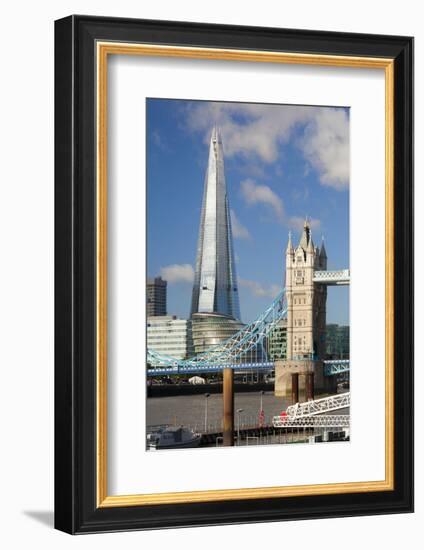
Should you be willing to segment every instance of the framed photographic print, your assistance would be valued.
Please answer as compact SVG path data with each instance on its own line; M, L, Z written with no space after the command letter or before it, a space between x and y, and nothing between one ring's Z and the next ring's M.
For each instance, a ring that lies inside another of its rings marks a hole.
M413 38L403 37L76 16L55 21L55 280L55 524L58 529L78 533L404 512L413 510Z

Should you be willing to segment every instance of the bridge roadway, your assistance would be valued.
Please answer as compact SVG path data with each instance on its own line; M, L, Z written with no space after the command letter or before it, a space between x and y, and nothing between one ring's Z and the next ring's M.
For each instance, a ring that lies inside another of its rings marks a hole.
M173 375L204 373L210 373L222 371L225 368L230 368L236 371L246 371L273 370L275 366L273 362L267 362L238 363L224 364L213 364L207 365L203 364L193 365L188 365L184 363L181 365L169 367L159 367L147 369L147 377ZM342 359L344 360L334 360L324 361L324 372L326 376L330 376L343 373L349 371L350 365L350 360Z

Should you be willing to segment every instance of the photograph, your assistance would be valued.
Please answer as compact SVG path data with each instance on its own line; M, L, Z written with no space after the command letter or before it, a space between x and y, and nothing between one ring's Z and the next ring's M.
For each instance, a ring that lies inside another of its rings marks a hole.
M146 364L139 366L146 370L146 451L214 447L307 444L350 441L350 333L349 310L350 267L349 260L350 107L230 102L183 99L146 98L146 335Z

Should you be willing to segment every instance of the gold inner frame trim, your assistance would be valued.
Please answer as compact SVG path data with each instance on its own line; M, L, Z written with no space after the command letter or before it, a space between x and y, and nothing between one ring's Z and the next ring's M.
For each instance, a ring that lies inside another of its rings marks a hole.
M359 57L209 48L164 46L160 45L98 41L96 45L97 63L97 220L97 358L97 507L139 506L153 504L169 504L248 499L383 491L394 490L394 287L394 60L389 58ZM233 489L141 494L109 496L107 492L107 63L109 55L129 55L256 62L359 68L381 69L385 71L385 251L385 336L385 480L374 481Z

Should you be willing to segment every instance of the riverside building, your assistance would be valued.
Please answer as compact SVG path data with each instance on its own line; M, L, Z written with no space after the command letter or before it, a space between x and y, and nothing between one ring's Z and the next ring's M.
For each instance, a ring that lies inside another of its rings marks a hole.
M334 324L326 324L326 357L329 359L349 359L350 340L349 335L349 326Z
M146 287L147 299L147 316L167 316L167 282L160 277L156 277L154 278L148 278Z
M162 355L169 356L179 359L183 359L193 354L193 349L191 333L191 320L178 319L176 316L153 316L147 318L147 347Z
M268 337L267 342L267 346L268 358L273 361L280 360L285 360L287 356L287 319L282 318L277 325L272 331Z

